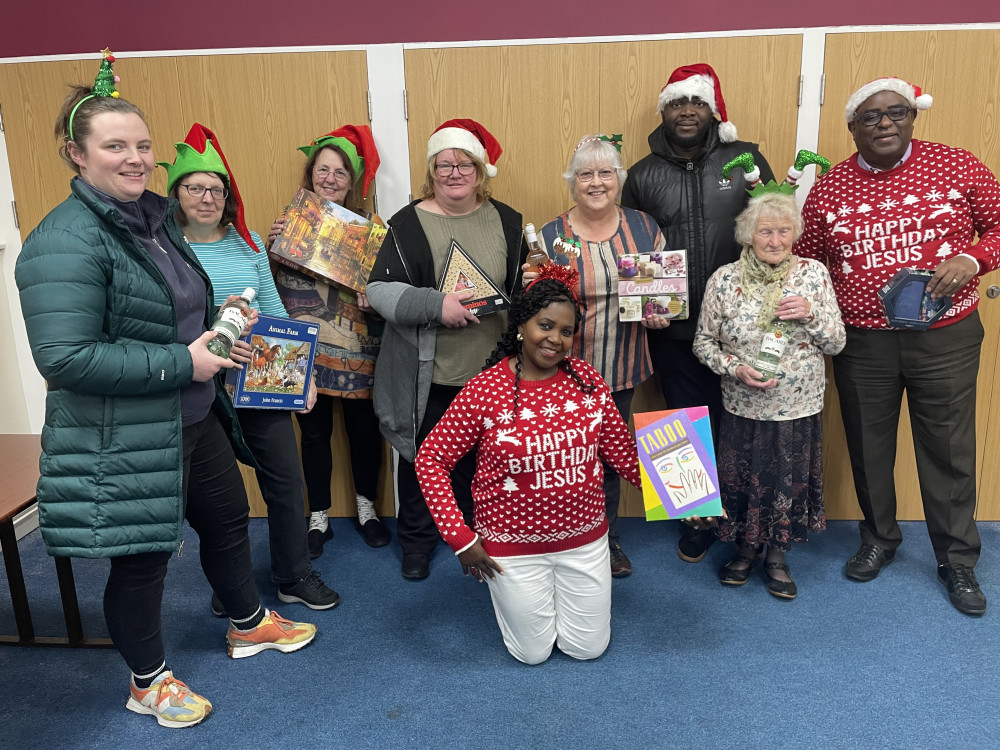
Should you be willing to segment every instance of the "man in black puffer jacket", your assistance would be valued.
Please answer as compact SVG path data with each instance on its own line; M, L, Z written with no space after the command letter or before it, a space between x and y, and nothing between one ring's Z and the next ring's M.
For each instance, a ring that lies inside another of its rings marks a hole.
M719 82L714 70L706 64L693 64L676 69L660 93L658 107L663 123L648 138L652 153L631 167L622 191L621 205L646 212L656 220L670 249L687 249L688 261L689 320L673 322L668 329L647 332L650 351L668 409L708 405L715 435L722 410L720 378L696 360L691 348L707 280L718 267L737 260L742 250L734 238L734 219L744 209L749 198L741 168L734 169L732 181L722 178L722 166L745 151L751 153L765 183L774 178L771 169L755 143L736 141L736 128L728 120ZM700 530L684 523L678 548L680 558L691 563L700 561L714 540L711 529Z

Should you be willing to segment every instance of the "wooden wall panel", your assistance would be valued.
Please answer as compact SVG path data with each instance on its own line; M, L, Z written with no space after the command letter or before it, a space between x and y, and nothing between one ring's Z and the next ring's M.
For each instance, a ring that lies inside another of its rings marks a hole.
M363 51L318 53L134 58L117 58L114 69L122 79L118 87L124 97L138 105L146 115L158 160L173 161L173 143L183 139L192 123L198 121L217 132L245 199L248 225L263 235L298 187L305 158L296 148L346 122L367 124L367 63ZM98 60L0 64L0 102L4 102L5 130L23 240L51 208L66 198L71 172L59 157L52 129L69 81L91 84L100 64ZM336 463L331 483L334 515L354 515L355 507L346 436L340 418L332 441ZM394 515L391 475L386 461L377 506L382 515ZM267 514L251 470L243 469L254 516ZM166 184L165 170L156 169L149 189L162 193Z
M935 100L931 109L920 113L914 126L914 137L966 148L983 160L996 175L1000 172L1000 32L993 30L958 30L833 34L827 35L825 70L826 77L825 102L821 114L819 150L836 164L856 151L844 119L844 107L851 93L871 79L894 75L917 84ZM983 297L979 309L987 332L982 351L977 409L979 493L979 519L1000 519L1000 468L995 461L1000 435L994 427L1000 414L1000 403L994 385L1000 326L1000 301ZM830 518L860 518L831 372L831 383L827 393L825 444L827 513ZM923 519L909 420L904 410L899 431L896 473L899 519ZM991 283L1000 284L1000 274L994 272L981 280L981 292Z
M498 174L492 181L493 196L524 214L524 222L533 222L538 228L572 205L562 174L579 137L599 129L600 87L593 74L598 45L538 45L528 46L409 50L405 52L412 193L417 198L426 172L426 143L433 130L448 119L469 117L480 122L496 136L505 152L497 162Z
M613 43L601 45L601 128L606 132L624 133L623 157L627 168L650 152L647 137L661 122L657 109L658 94L676 67L697 62L708 62L719 76L728 116L736 126L740 139L759 143L761 151L777 175L782 176L794 159L802 37L798 35L765 36ZM761 81L767 81L766 90L762 90Z

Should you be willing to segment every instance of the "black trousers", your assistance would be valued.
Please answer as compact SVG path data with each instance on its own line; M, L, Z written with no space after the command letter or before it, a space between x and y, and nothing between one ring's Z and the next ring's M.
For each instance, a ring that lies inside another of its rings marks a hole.
M356 493L375 502L377 495L377 483L383 455L383 441L371 399L349 399L320 394L314 407L308 414L296 414L301 434L302 463L308 495L309 512L329 510L331 503L330 485L333 463L330 443L334 427L334 404L339 400L342 406L344 425L348 440L352 475Z
M268 510L268 525L272 581L278 584L296 581L306 574L312 566L308 555L307 534L308 523L304 514L305 501L303 476L290 413L284 410L254 409L239 409L238 415L245 439L261 468L255 472L262 495Z
M864 519L860 524L861 542L895 550L903 539L896 519L897 499L893 472L896 458L897 430L903 392L907 395L922 503L937 563L977 564L982 543L975 523L976 493L976 389L983 329L977 311L956 324L926 331L896 331L847 329L847 343L842 353L832 359L856 490Z
M199 535L201 563L206 576L234 620L248 619L260 608L259 595L253 578L248 533L249 506L242 479L230 442L217 417L212 412L201 422L183 429L185 517ZM171 552L151 552L111 558L111 570L104 594L104 611L110 637L134 674L150 674L165 661L161 630L164 581Z
M397 538L404 554L411 553L431 554L441 539L440 535L420 490L413 463L400 457L397 469L397 481L399 508L397 516ZM452 485L455 496L467 524L471 527L473 518L473 502L471 487L475 471L477 451L475 449L460 460L451 474ZM451 403L461 390L461 387L432 384L424 417L417 435L417 448L441 418Z

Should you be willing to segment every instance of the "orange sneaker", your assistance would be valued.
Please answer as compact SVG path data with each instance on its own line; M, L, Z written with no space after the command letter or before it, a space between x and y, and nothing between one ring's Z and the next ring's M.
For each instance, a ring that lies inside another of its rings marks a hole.
M201 696L191 691L185 683L173 677L172 672L168 670L158 675L148 688L138 688L130 681L130 697L125 707L136 713L155 716L159 725L169 728L184 728L196 725L205 719L212 711L212 704Z
M264 619L251 631L238 631L231 624L226 636L229 656L233 658L241 658L254 655L264 650L273 649L286 653L293 652L309 644L316 637L317 627L311 624L289 621L271 610L267 610Z

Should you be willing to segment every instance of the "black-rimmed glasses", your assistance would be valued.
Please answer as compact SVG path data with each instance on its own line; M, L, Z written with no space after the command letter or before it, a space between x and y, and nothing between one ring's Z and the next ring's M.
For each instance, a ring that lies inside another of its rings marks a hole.
M899 105L890 107L886 110L869 110L859 114L857 118L864 126L871 127L876 125L882 120L884 116L888 116L893 122L900 122L906 119L913 110L909 107Z
M205 195L206 191L210 192L213 199L218 200L223 200L228 196L229 192L225 187L217 187L207 188L200 185L190 184L182 184L179 186L184 188L192 198L201 199Z

